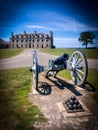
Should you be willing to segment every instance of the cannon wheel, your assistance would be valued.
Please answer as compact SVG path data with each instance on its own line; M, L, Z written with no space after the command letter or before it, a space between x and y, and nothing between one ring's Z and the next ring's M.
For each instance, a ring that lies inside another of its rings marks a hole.
M88 66L86 58L84 54L82 54L84 53L79 50L78 50L74 52L73 53L70 58L70 64L69 62L70 66L70 72L72 79L72 80L74 83L76 85L80 86L84 84L86 80L88 71Z
M37 89L38 85L38 62L36 50L34 50L33 57L33 81L35 89Z

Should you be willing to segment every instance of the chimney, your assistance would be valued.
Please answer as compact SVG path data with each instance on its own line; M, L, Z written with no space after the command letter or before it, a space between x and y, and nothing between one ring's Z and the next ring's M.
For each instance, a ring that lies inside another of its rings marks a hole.
M13 33L12 31L11 34L12 38L14 34Z
M26 34L26 31L24 31L24 34Z
M53 33L54 32L50 31L50 37L53 37Z
M38 32L34 31L35 34Z

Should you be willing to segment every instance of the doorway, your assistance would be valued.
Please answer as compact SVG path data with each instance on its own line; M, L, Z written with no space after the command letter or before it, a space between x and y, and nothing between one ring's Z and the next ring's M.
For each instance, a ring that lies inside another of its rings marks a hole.
M29 43L29 48L31 48L31 43Z

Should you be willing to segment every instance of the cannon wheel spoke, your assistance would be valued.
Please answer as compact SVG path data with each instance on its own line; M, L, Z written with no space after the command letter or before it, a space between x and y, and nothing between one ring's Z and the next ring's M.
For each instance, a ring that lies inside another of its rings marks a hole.
M37 89L38 85L38 63L37 54L35 50L34 49L33 58L33 66L34 70L33 73L34 71L33 76L33 81L35 89Z
M70 64L69 62L70 66L70 72L72 79L72 80L74 83L75 84L79 86L83 85L85 82L87 77L88 69L87 61L85 55L83 54L84 53L79 50L78 50L74 52L73 53L70 58Z

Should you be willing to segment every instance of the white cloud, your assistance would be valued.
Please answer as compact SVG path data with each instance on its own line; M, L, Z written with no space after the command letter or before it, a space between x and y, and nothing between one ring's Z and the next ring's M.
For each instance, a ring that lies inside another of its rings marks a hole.
M55 23L54 21L54 25L58 27L57 28L62 30L62 29L66 31L80 32L83 31L98 31L98 27L90 26L83 23L77 22L76 20L72 19L71 19L67 17L67 18L66 20L66 16L64 20L64 16L61 20L58 19Z
M48 27L44 26L32 25L26 25L27 28L30 28L35 29L33 28L38 29L51 30L57 30L59 29Z
M34 24L31 23L30 25L25 25L29 28L38 28L36 29L40 28L38 29L51 30L66 31L78 32L85 31L98 31L98 27L89 25L90 24L87 24L80 22L73 17L68 17L70 16L63 15L59 13L55 13L51 11L46 11L42 12L36 11L38 12L31 12L28 16L33 19L32 17L35 17L33 18L37 19L36 24L32 23ZM38 18L38 14L43 14L39 16L39 21Z

